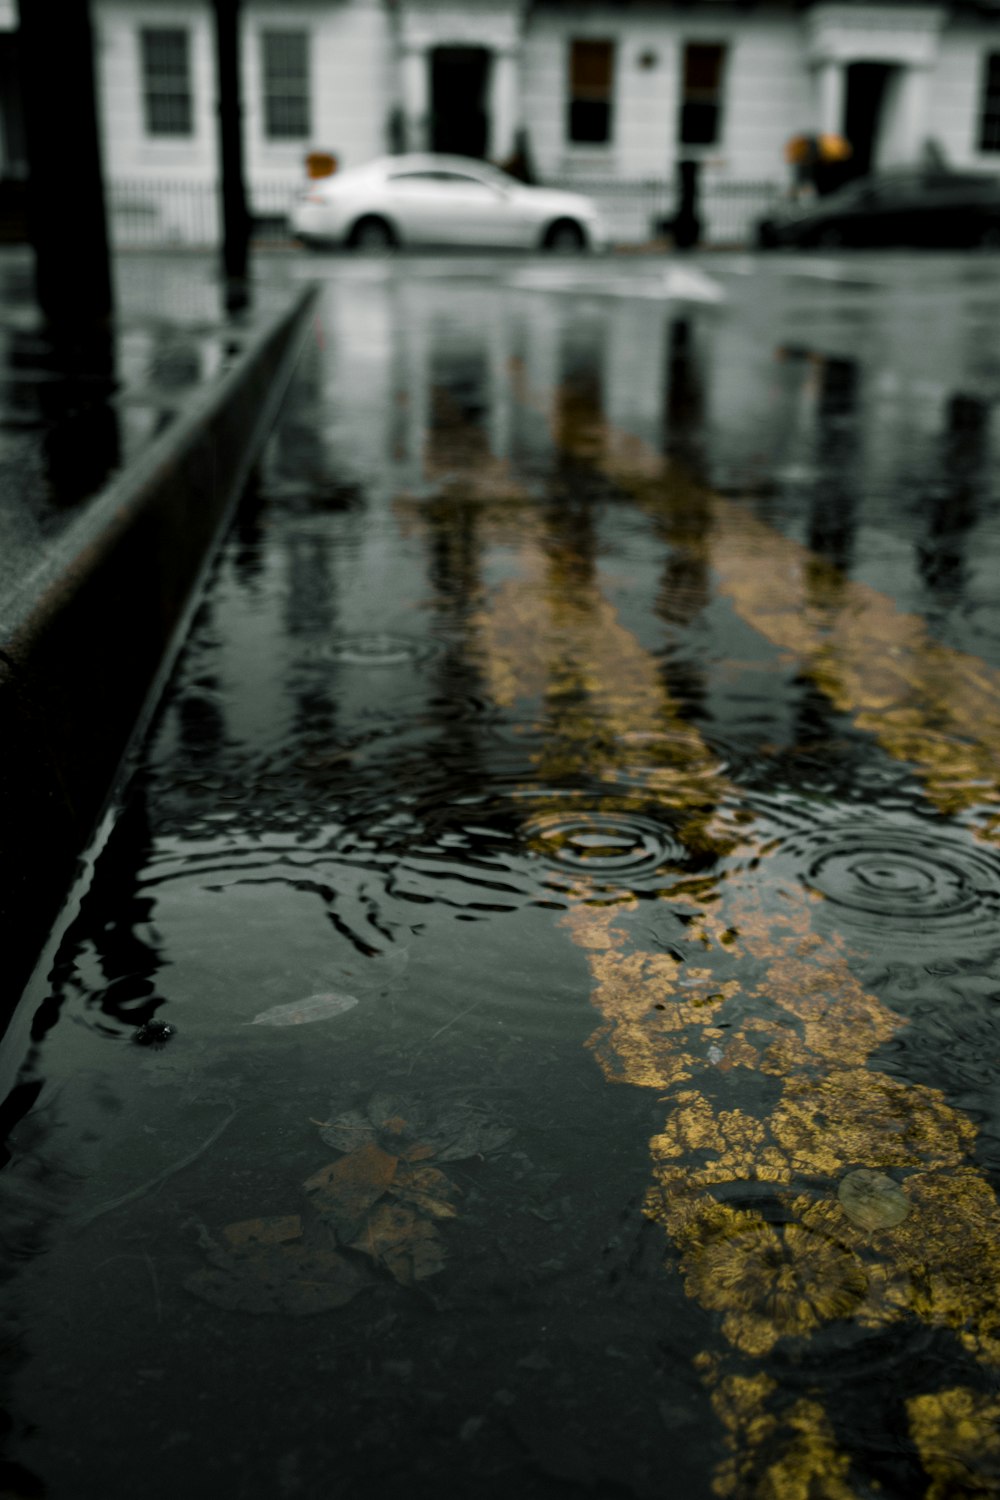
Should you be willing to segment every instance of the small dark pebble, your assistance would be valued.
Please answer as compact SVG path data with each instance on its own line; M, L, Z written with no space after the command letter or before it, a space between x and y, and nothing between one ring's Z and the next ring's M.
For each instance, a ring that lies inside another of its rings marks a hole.
M156 1020L152 1020L140 1026L133 1035L133 1042L138 1045L148 1047L162 1047L176 1033L176 1028L167 1022Z

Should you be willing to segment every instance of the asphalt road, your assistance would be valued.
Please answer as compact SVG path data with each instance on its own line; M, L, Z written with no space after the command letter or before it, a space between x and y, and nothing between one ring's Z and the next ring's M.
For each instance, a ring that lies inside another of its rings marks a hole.
M312 276L323 284L314 333L217 569L81 901L28 997L34 1018L0 1192L7 1232L9 1493L47 1496L246 1497L616 1496L932 1500L997 1492L1000 1415L1000 1112L1000 672L997 443L999 262L995 256L708 256L580 259L271 256L258 266L267 289Z

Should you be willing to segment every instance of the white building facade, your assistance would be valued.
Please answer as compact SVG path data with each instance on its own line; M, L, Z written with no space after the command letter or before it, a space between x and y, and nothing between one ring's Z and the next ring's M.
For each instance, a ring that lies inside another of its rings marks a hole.
M244 0L242 50L246 173L255 211L278 213L301 181L306 153L325 150L347 167L394 149L444 149L506 162L521 151L539 180L624 191L628 184L658 183L669 196L679 159L699 159L706 191L752 184L786 185L785 145L795 133L837 132L851 139L859 169L916 161L930 140L954 166L1000 169L1000 4L906 3L657 3L651 0L358 0ZM93 0L106 174L115 204L158 186L160 205L200 185L209 196L216 176L213 28L209 0ZM182 223L175 237L193 237Z

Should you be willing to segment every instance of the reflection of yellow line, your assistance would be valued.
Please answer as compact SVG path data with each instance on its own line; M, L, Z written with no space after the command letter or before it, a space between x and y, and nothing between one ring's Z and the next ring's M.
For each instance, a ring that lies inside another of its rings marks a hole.
M784 897L780 910L769 910L756 887L677 882L678 899L703 913L686 934L704 958L688 964L636 944L632 921L638 902L595 905L582 885L563 922L587 956L594 981L592 1000L604 1019L591 1044L610 1079L673 1091L665 1130L651 1142L656 1177L646 1211L663 1222L679 1250L687 1293L719 1316L728 1344L748 1358L765 1356L780 1338L803 1338L840 1317L874 1329L907 1316L959 1331L973 1357L991 1364L1000 1354L1000 1216L987 1182L966 1164L976 1130L938 1091L894 1080L865 1066L872 1052L899 1028L901 1020L857 983L839 946L812 930L810 897ZM558 809L558 776L608 775L628 752L628 726L647 734L678 723L650 659L591 585L554 599L544 583L549 559L527 544L519 550L520 576L497 589L477 621L487 675L498 701L509 707L545 704L547 740L535 763ZM773 1494L791 1499L822 1479L828 1494L852 1495L848 1481L829 1487L848 1467L822 1405L788 1399L773 1382L724 1375L716 1358L704 1366L735 1454L718 1479L719 1493L738 1493L783 1431L782 1455L767 1466ZM835 1195L846 1173L861 1166L892 1171L904 1182L909 1210L904 1224L874 1234L848 1221ZM779 1102L763 1117L712 1103L708 1094L740 1069L782 1080ZM703 820L708 754L688 725L684 769L662 799L674 809L689 802ZM787 1225L773 1227L752 1210L718 1195L739 1185L770 1184L786 1204ZM760 1400L738 1420L727 1392L734 1379ZM986 1443L991 1406L984 1404L968 1452ZM754 1001L750 1019L726 1023L741 995ZM936 1396L925 1396L917 1410L925 1427L933 1424ZM717 816L707 824L723 835L734 830Z
M719 1318L730 1352L697 1357L730 1442L732 1459L716 1476L716 1493L851 1500L848 1457L838 1449L828 1412L763 1375L731 1368L766 1356L780 1339L806 1338L838 1318L873 1329L906 1317L953 1330L975 1361L1000 1364L1000 1215L989 1185L967 1161L976 1130L938 1091L897 1081L866 1066L871 1054L899 1028L900 1019L855 980L840 946L812 929L813 902L804 892L769 908L763 881L678 879L670 893L693 915L684 940L700 957L686 963L637 943L635 898L604 905L584 882L569 897L564 924L587 956L602 1023L591 1043L609 1078L671 1092L664 1130L653 1141L654 1181L646 1211L664 1224L679 1251L687 1293ZM541 536L537 519L522 529L516 576L495 589L474 621L481 666L497 703L533 713L542 736L532 808L566 810L560 784L594 779L609 788L600 808L621 806L620 777L634 764L637 743L648 768L644 793L677 813L687 839L723 855L742 833L737 819L718 810L731 794L695 730L681 722L650 658L556 539ZM999 1405L957 1388L910 1401L912 1432L933 1485L962 1462L986 1463ZM861 1229L846 1216L836 1193L846 1174L861 1167L891 1172L903 1183L908 1211L902 1222ZM740 1074L773 1079L778 1100L762 1115L726 1105L728 1087ZM781 1222L773 1225L754 1208L761 1188L782 1206ZM953 1408L962 1412L961 1442L948 1427Z
M611 427L596 410L558 426L558 441L655 514L682 513L696 498L704 512L707 535L687 539L712 566L719 588L748 623L785 652L858 727L873 734L888 754L917 768L930 802L947 815L977 810L979 834L1000 842L1000 673L978 658L933 641L920 618L899 610L889 598L868 586L845 578L805 548L759 520L748 507L702 490L644 440ZM524 401L551 414L549 400L527 388L523 370L513 369L514 386Z
M797 659L838 710L851 716L858 727L873 734L891 756L917 765L928 798L944 813L990 808L983 832L1000 832L1000 674L978 659L931 640L921 619L903 612L875 589L840 577L816 561L803 546L777 535L742 505L714 499L711 559L721 587L744 618L767 638Z

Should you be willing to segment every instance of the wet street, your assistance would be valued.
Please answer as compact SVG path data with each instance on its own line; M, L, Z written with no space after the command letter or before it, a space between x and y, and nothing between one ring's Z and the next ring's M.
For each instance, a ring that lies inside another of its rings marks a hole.
M1 1177L9 1460L0 1492L17 1500L175 1499L632 1496L684 1500L946 1500L1000 1494L1000 823L1000 257L714 255L693 260L275 257L261 271L271 289L318 277L316 325L129 784L90 852L86 877L1 1049L9 1162Z

